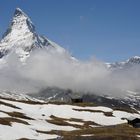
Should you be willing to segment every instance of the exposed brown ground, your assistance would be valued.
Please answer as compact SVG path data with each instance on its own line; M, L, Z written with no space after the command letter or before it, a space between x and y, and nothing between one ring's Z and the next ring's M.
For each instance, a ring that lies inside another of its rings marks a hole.
M15 112L17 111L12 112L0 111L1 112L5 113L10 116L13 117L24 119L33 120L35 119L31 118L20 112Z
M126 124L123 124L114 126L106 127L102 127L90 128L86 128L78 130L70 131L57 131L55 130L47 132L48 131L40 131L38 130L39 133L54 134L61 136L62 136L62 140L140 140L140 138L139 138L135 136L140 135L140 129L136 128L134 128ZM92 136L81 136L83 135L87 135L87 134Z
M0 119L0 124L4 125L8 125L11 126L13 122L20 123L27 125L29 125L28 122L15 118L9 117L3 117L1 118Z
M86 109L74 109L72 110L79 111L85 111L89 112L102 113L106 116L109 116L107 117L112 116L113 118L113 113L111 112L105 112L100 110L96 110Z

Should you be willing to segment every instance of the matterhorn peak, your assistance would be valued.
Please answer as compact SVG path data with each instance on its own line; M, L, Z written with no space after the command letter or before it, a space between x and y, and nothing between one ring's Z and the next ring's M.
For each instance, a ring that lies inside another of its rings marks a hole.
M28 16L19 8L15 8L17 9L15 10L11 25L11 26L15 26L20 28L19 29L25 28L25 25L28 29L29 30L32 32L35 32L35 28L32 22Z
M14 16L18 16L23 15L27 16L20 8L16 8L14 14Z
M14 15L8 29L7 30L3 36L3 38L7 37L8 35L8 37L14 34L14 38L15 36L18 37L22 35L20 34L24 34L28 32L35 32L35 27L30 19L20 8L16 8L15 13L14 11Z
M18 55L20 59L24 59L28 57L29 57L30 52L36 48L52 48L57 51L60 52L65 52L65 50L61 47L55 43L51 41L45 37L43 37L37 34L35 30L35 27L30 19L20 8L16 8L15 12L9 27L3 36L1 41L0 42L0 58L10 53L11 52L15 51L17 55Z

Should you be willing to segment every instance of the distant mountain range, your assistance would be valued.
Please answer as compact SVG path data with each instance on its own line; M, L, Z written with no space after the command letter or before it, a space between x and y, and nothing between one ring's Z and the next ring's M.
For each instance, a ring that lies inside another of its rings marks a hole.
M135 65L139 65L140 63L140 56L136 56L132 57L125 61L121 62L110 63L106 63L107 67L110 68L114 69L119 68L119 69L128 68Z

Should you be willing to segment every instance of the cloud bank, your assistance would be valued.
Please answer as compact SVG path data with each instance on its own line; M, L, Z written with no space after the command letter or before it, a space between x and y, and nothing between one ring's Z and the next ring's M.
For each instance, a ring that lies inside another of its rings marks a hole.
M57 87L65 89L71 89L75 91L82 92L86 92L93 94L98 94L103 95L103 94L115 96L125 96L127 90L135 91L139 91L140 75L140 66L135 66L125 70L119 70L113 71L107 68L104 62L102 62L94 58L88 61L73 61L68 53L61 54L54 52L48 52L42 49L32 52L30 57L27 60L25 64L21 63L15 53L12 54L6 58L6 64L1 64L0 69L0 91L5 90L24 93L35 93L47 87Z

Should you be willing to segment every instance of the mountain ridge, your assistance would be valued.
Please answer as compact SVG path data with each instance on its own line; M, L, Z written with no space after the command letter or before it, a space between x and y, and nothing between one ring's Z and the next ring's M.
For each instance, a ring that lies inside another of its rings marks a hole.
M135 65L139 65L140 63L140 56L134 56L132 57L131 57L128 59L124 61L111 63L106 63L107 67L112 69L116 69L116 68L120 69L127 68L131 67Z

